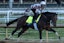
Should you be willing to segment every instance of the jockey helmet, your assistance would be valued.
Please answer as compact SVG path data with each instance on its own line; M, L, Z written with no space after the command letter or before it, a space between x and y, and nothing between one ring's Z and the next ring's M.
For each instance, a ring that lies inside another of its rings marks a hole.
M41 8L44 9L46 5L46 2L45 1L41 1L40 4L41 4Z

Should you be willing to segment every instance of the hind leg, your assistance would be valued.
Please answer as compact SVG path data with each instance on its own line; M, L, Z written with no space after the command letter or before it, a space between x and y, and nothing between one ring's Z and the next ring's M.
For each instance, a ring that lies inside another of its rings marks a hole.
M11 38L14 34L14 33L20 29L21 27L21 23L19 24L18 22L17 25L16 29L12 31L11 35L8 37Z
M60 40L60 34L59 36L58 32L51 28L49 29L47 29L47 30L55 33L58 37Z
M18 37L20 37L20 35L22 35L25 31L29 29L27 26L23 27L22 30L18 33Z

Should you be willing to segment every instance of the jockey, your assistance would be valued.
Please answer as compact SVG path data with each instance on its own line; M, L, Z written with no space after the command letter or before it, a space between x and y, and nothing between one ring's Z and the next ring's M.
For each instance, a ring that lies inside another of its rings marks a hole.
M40 6L42 5L38 4L33 4L35 5L31 5L31 9L34 14L32 23L33 23L34 28L37 30L38 30L37 25L36 21L35 23L36 18L37 20L38 14L39 13L41 12L37 9L40 9ZM38 13L36 12L39 11Z
M42 2L38 4L31 5L31 11L32 11L34 15L33 16L33 21L32 22L35 29L38 30L37 25L37 23L35 21L39 15L40 14L42 13L42 8L44 8L44 2ZM28 11L27 9L26 11ZM28 25L29 25L29 24L28 23Z
M33 19L33 25L36 30L38 30L37 25L37 23L35 21L39 15L40 14L41 14L40 8L41 10L41 4L33 4L35 5L31 5L31 10L32 10L34 14Z

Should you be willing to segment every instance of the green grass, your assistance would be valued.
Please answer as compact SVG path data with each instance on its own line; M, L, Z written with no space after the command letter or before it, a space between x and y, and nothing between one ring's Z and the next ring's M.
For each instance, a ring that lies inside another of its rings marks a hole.
M20 38L25 39L39 39L39 32L35 30L30 29L26 31ZM64 37L64 29L62 28L53 28L61 35L59 36ZM5 29L4 28L0 28L0 33L4 33L4 34L0 34L0 39L1 39L5 38ZM52 38L53 39L57 39L58 38L53 32L49 32L49 40L51 36ZM14 29L15 28L8 28L8 33L11 33L9 34L7 35L9 36ZM42 32L42 36L44 40L46 37L46 32L45 30ZM14 34L14 36L12 37L17 38L17 34ZM20 30L17 32L15 33L18 33Z

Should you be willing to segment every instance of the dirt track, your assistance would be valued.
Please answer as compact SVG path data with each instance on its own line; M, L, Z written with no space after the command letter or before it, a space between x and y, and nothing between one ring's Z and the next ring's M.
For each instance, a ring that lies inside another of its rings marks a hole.
M7 40L2 40L4 41L0 41L0 43L41 43L38 41L19 41ZM64 41L50 41L52 42L48 41L50 42L43 41L42 43L64 43Z

